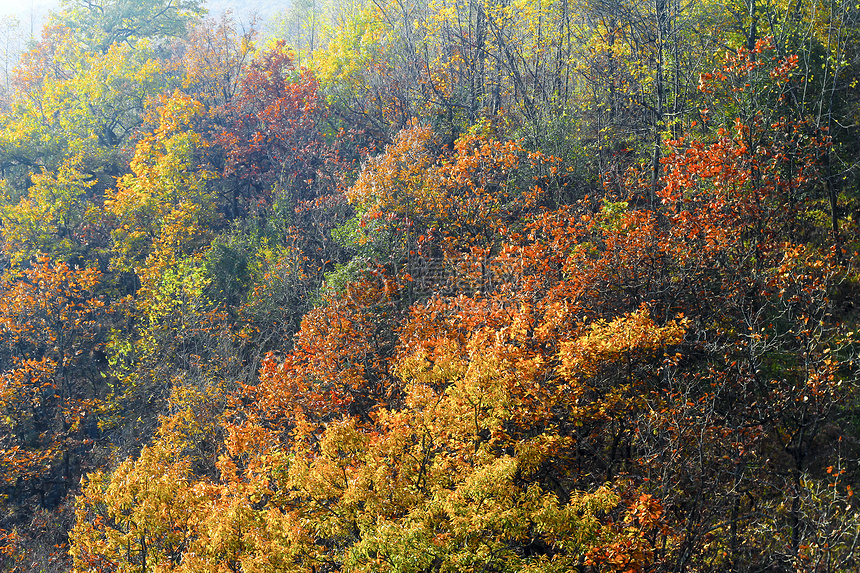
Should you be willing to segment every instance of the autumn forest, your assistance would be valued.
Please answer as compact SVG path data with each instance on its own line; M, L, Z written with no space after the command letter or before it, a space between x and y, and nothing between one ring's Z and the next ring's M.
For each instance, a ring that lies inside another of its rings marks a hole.
M848 573L860 570L860 174L860 5L843 0L295 0L270 27L208 14L202 0L66 0L19 55L0 97L0 572L235 573L304 572Z

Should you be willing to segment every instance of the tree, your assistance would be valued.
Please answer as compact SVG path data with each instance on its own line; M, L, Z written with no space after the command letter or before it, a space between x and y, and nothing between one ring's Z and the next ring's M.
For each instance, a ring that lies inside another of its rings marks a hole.
M224 109L224 129L215 137L225 154L224 177L234 177L233 194L227 205L232 218L272 202L277 190L289 197L290 205L311 200L324 193L327 184L325 168L331 154L331 149L323 136L324 122L327 114L323 100L318 91L318 82L310 71L296 68L293 58L281 41L275 47L260 54L247 71L238 94Z
M275 17L273 27L276 31L275 36L286 42L294 52L297 64L311 67L305 63L310 61L315 51L321 47L321 33L325 16L325 7L322 0L303 0L299 2L293 2L290 7L279 14Z
M208 502L207 495L200 496L201 490L191 488L192 483L187 460L177 458L172 450L155 445L143 449L136 461L128 460L119 466L110 477L99 471L88 476L78 501L77 522L71 534L75 544L71 552L77 570L124 571L169 570L178 566L197 525L201 507Z
M37 172L42 168L52 172L83 157L87 158L85 172L96 180L93 193L98 195L114 183L115 177L126 171L128 159L122 148L143 121L145 102L166 87L163 69L151 46L144 41L133 46L115 44L103 53L89 53L73 40L67 27L46 28L46 38L24 56L15 76L19 95L2 118L0 136L4 143L0 164L3 174L18 198L26 193L31 172Z
M42 173L32 175L33 184L26 196L16 204L8 204L0 215L3 224L4 250L11 263L16 266L36 259L40 253L49 253L52 258L60 260L90 260L90 250L97 246L100 238L97 229L98 209L87 200L91 188L96 182L81 172L82 162L80 158L61 165L56 173L50 173L43 169Z
M440 266L468 265L473 262L480 269L491 251L499 245L510 224L516 225L540 206L560 200L559 180L563 175L557 159L538 152L527 153L518 142L495 139L490 124L482 123L475 126L455 142L452 151L442 144L429 128L414 126L399 133L392 144L381 154L366 161L356 183L345 193L357 212L356 217L337 231L337 236L360 257L373 257L388 268L390 274L410 283L415 279L425 285L408 285L403 292L414 301L414 291L442 277L431 276Z
M185 92L202 102L210 109L228 105L239 91L246 67L256 50L254 42L257 31L252 27L240 34L237 30L236 23L225 14L220 21L208 19L201 22L188 33L187 37L175 42L175 49L180 52L181 60L176 64L182 74L182 87Z
M106 368L104 349L105 332L108 327L106 302L99 294L101 275L96 269L77 269L41 256L27 269L4 277L0 299L0 320L3 348L2 393L3 427L2 440L3 490L11 503L20 503L36 495L40 506L55 506L80 474L84 453L92 443L92 432L106 380L102 377Z
M115 256L112 264L119 270L136 272L144 285L158 280L163 270L175 264L182 256L196 254L211 240L211 233L219 218L213 193L207 182L218 176L206 163L201 150L208 144L195 129L195 123L204 113L203 104L176 90L172 95L166 95L151 109L153 129L137 143L131 165L131 172L118 180L116 190L106 194L105 207L117 219L116 228L113 232Z
M248 406L267 418L270 414L284 429L289 428L290 420L298 413L310 420L318 421L341 418L345 413L368 421L375 410L384 405L399 403L400 388L389 367L396 339L393 329L398 315L395 285L378 271L349 286L344 293L333 293L321 307L309 311L304 317L293 349L282 364L271 357L264 362L260 372L259 387L254 390L258 404Z
M63 0L64 11L57 16L60 22L69 27L77 39L89 49L106 53L111 46L122 43L134 44L136 40L145 38L158 39L184 35L187 30L205 11L200 0L147 0L135 2L128 2L121 0Z

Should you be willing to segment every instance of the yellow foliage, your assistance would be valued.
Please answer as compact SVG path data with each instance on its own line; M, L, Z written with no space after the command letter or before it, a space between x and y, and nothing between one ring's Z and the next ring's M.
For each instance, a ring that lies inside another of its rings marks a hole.
M665 326L659 326L653 321L647 308L643 307L636 311L610 321L600 320L588 327L586 334L572 341L563 342L559 347L560 372L565 378L572 380L595 375L601 367L619 360L642 354L653 354L670 346L679 344L683 339L688 323L683 317L677 320L668 321Z

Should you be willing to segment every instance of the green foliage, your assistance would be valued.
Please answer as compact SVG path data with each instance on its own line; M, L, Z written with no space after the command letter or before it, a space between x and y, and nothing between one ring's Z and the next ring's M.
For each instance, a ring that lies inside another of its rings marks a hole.
M96 182L80 171L82 160L77 160L61 165L56 173L43 172L31 175L33 183L26 196L15 204L7 197L7 205L0 216L2 222L5 254L15 266L34 260L41 253L47 253L58 260L87 259L86 225L98 214L91 212L95 208L85 200Z
M64 164L86 159L87 171L100 179L100 191L112 183L118 169L126 169L121 147L142 122L145 102L165 87L165 77L151 45L145 41L131 45L113 45L103 53L87 52L73 40L67 28L52 29L47 40L25 56L18 73L18 81L23 97L16 98L2 119L2 138L4 142L4 162L10 166L20 166L14 184L22 186L20 168L32 170L40 166L52 171Z
M77 40L83 43L90 50L105 52L115 45L125 43L132 44L137 40L146 38L159 39L183 35L189 26L205 13L202 2L198 0L144 0L132 2L121 0L61 0L65 10L58 15L57 19L71 30Z

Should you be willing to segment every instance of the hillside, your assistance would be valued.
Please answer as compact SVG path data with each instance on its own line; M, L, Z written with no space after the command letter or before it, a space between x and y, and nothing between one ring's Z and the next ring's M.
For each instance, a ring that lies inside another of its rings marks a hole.
M413 1L298 2L258 25L240 13L211 18L199 0L100 0L60 10L7 73L0 128L0 572L306 572L850 573L860 569L860 515L854 495L860 481L859 156L860 9L841 3L713 3Z

